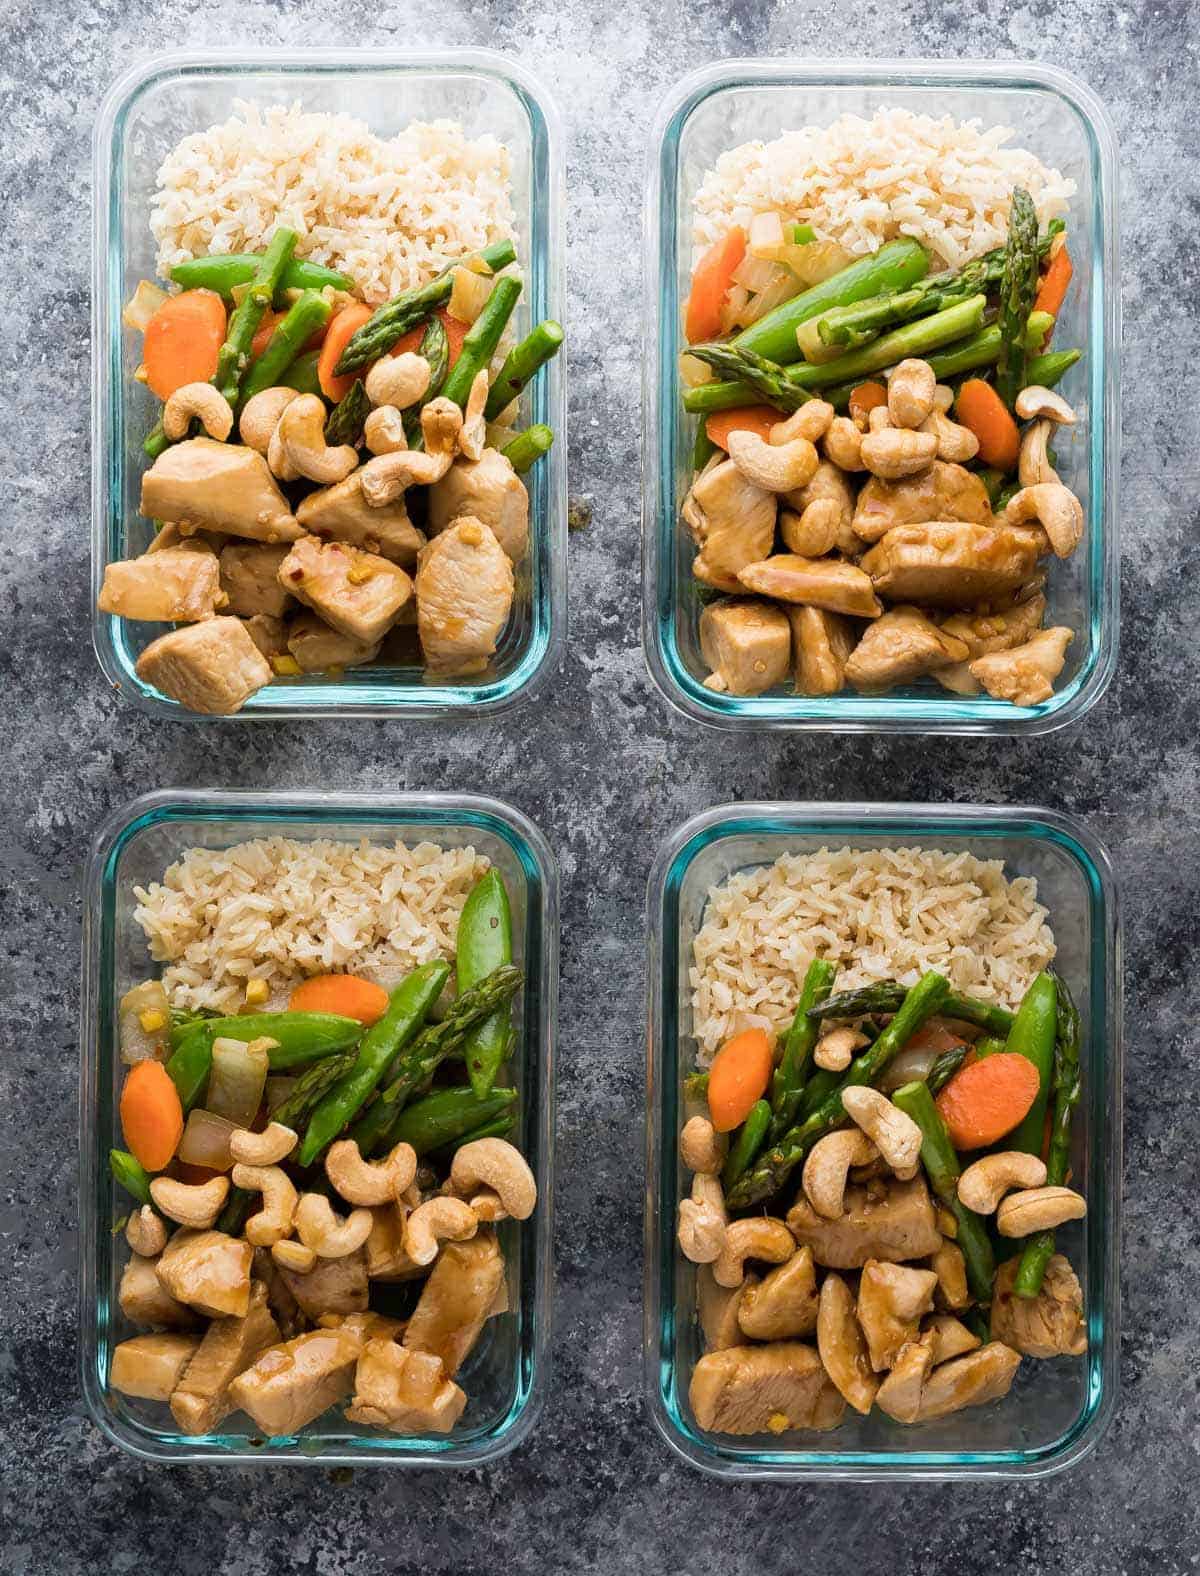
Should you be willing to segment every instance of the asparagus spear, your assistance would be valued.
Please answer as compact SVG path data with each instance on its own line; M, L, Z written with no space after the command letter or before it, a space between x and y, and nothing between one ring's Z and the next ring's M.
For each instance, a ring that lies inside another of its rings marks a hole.
M829 997L808 1009L808 1015L814 1019L857 1017L872 1013L894 1013L907 995L905 986L889 980ZM941 1011L944 1016L968 1023L994 1034L1006 1036L1012 1028L1015 1016L1003 1008L976 998L949 991Z
M872 1083L900 1049L931 1015L941 1010L950 987L943 975L930 970L909 990L894 1017L875 1042L859 1054L845 1074L841 1085L806 1119L789 1130L775 1145L760 1155L756 1165L739 1180L726 1198L730 1208L746 1208L778 1193L795 1167L801 1163L818 1140L847 1120L842 1104L841 1088Z
M507 275L497 281L479 315L465 336L458 358L448 374L441 395L465 409L473 382L480 371L489 368L505 327L514 309L522 288L520 280Z
M243 405L262 390L277 385L291 364L300 354L306 341L329 320L332 309L328 301L317 292L307 291L299 296L282 320L276 325L271 338L245 378L241 391L239 404Z
M1027 360L1026 331L1037 293L1038 273L1037 220L1032 199L1023 188L1013 189L1008 222L1008 235L1000 293L1000 313L1001 347L996 380L996 391L1010 408L1024 385Z
M236 405L241 382L249 365L252 342L280 284L282 276L291 259L298 236L294 230L281 227L275 234L261 258L245 295L228 319L226 338L218 354L217 366L212 381L232 407Z
M1058 1015L1054 1065L1054 1103L1047 1166L1047 1185L1060 1186L1065 1184L1069 1172L1070 1140L1073 1112L1081 1096L1080 1045L1080 1017L1066 982L1058 977ZM1033 1299L1040 1293L1047 1265L1055 1247L1055 1232L1043 1230L1026 1240L1014 1284L1015 1295Z
M518 474L525 474L539 458L548 453L554 442L554 430L545 424L536 424L521 433L501 451Z
M959 1069L971 1048L967 1043L941 1053L933 1063L926 1077L925 1082L932 1095L936 1095Z
M556 355L564 340L564 332L560 324L553 320L545 320L537 326L509 352L490 390L485 412L486 420L495 420L519 395L539 369Z
M767 1138L772 1119L772 1107L766 1099L757 1101L738 1130L736 1137L730 1148L722 1174L722 1185L728 1191L743 1174L756 1157Z
M782 1055L773 1075L771 1097L772 1117L770 1135L773 1140L778 1139L794 1125L800 1106L814 1048L820 1033L819 1021L809 1017L809 1009L829 996L836 973L836 966L823 959L813 959L806 972L794 1018L785 1042Z
M731 344L712 343L689 346L689 354L729 378L738 380L749 392L749 397L772 405L784 412L791 412L810 400L813 396L792 384L782 366L756 354ZM708 388L722 386L707 384L690 391L685 398L685 407L690 409L687 398Z
M325 429L325 442L330 447L346 444L356 444L362 434L363 426L372 406L361 381L355 381L328 418Z

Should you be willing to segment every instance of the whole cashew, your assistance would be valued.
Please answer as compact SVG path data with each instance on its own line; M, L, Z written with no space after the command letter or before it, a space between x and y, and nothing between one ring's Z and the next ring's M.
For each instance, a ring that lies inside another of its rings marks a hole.
M426 450L429 454L453 456L457 449L464 421L464 413L455 403L440 395L423 407L421 414L422 434Z
M799 437L815 444L825 436L836 414L833 405L821 399L811 399L801 406L785 420L777 423L770 429L769 442L776 446L784 445Z
M938 439L937 458L948 463L964 463L974 458L978 452L979 440L970 429L953 421L943 412L935 408L920 426L921 433L931 433Z
M272 1121L263 1132L254 1132L248 1129L239 1129L230 1135L229 1148L233 1160L247 1165L262 1166L276 1165L287 1157L294 1149L298 1141L298 1133L285 1125Z
M463 425L463 412L451 401L438 397L427 404L421 411L422 434L425 446L424 451L394 451L377 457L363 466L361 483L363 496L370 507L382 507L394 502L412 485L431 485L440 480L449 470Z
M1056 556L1064 559L1070 557L1082 540L1084 525L1083 509L1079 499L1062 483L1044 482L1025 487L1010 499L1004 517L1007 524L1016 525L1036 520L1044 529Z
M855 472L867 469L862 457L863 434L851 418L839 416L832 421L825 434L823 442L825 456L843 471Z
M1020 391L1015 402L1016 415L1022 420L1045 418L1056 424L1071 426L1075 424L1077 419L1074 410L1064 398L1051 389L1038 385L1031 385Z
M861 441L861 460L866 469L882 479L895 480L914 475L927 468L937 455L938 439L934 434L896 428L889 428L882 431L870 431Z
M316 1266L317 1255L313 1249L300 1242L290 1239L283 1239L273 1243L270 1250L272 1258L279 1266L297 1274L307 1274Z
M132 1251L141 1257L156 1258L165 1248L167 1240L167 1229L162 1217L148 1205L144 1205L130 1214L125 1230L126 1241Z
M906 429L918 429L933 411L937 384L933 369L926 361L910 358L899 363L888 382L887 408L895 427Z
M842 1071L849 1066L855 1050L867 1043L866 1036L850 1026L841 1026L822 1034L814 1048L813 1059L816 1066L827 1071Z
M368 413L364 425L364 441L370 453L377 456L406 451L408 443L402 418L398 410L390 406L382 406Z
M723 1247L729 1225L720 1178L703 1173L696 1173L693 1179L691 1196L680 1201L678 1212L677 1236L680 1248L686 1258L693 1263L712 1263L718 1258Z
M986 1215L994 1213L1005 1193L1015 1189L1039 1188L1045 1184L1047 1172L1044 1162L1038 1156L1016 1151L1006 1151L985 1156L969 1165L962 1173L958 1182L958 1197L966 1207L979 1214Z
M343 480L358 467L358 450L350 443L328 448L325 439L326 407L318 395L301 395L284 409L268 447L268 465L283 480L303 477L326 486Z
M404 1230L404 1248L413 1263L422 1266L430 1264L436 1259L441 1240L461 1241L472 1238L479 1227L478 1217L463 1199L439 1196L422 1204L408 1216Z
M868 434L878 433L887 430L898 430L898 424L893 421L889 407L885 404L872 407L867 414L867 424L866 429Z
M269 453L270 443L284 410L300 396L297 390L280 386L262 390L245 403L239 419L239 434L244 444L265 456Z
M382 1161L372 1162L365 1160L356 1141L348 1139L332 1143L325 1159L325 1168L327 1176L342 1198L354 1206L379 1206L399 1198L413 1182L417 1167L417 1152L407 1143L398 1143Z
M190 1184L164 1176L155 1177L150 1184L150 1192L154 1204L163 1215L181 1225L198 1229L208 1229L213 1226L225 1202L230 1186L229 1177L221 1175L213 1178L202 1184Z
M235 1187L262 1194L262 1208L247 1220L244 1232L247 1241L258 1247L270 1247L291 1234L298 1201L297 1190L285 1172L277 1165L262 1166L239 1163L232 1168L232 1179Z
M693 1172L718 1176L724 1164L728 1148L727 1135L716 1133L710 1120L702 1116L695 1116L686 1123L680 1135L680 1152L684 1165Z
M428 361L417 353L405 352L398 356L385 356L376 361L367 374L365 381L365 391L373 406L389 406L402 410L415 404L426 394L431 378L431 369Z
M459 451L469 461L478 461L482 455L486 442L486 422L484 414L489 392L488 370L484 367L476 375L472 383L464 413L463 423L458 440Z
M174 442L186 437L191 420L198 417L207 435L220 442L227 439L233 427L233 411L227 400L211 383L195 382L180 386L168 397L163 408L162 419L163 433Z
M955 391L949 386L938 383L935 388L933 406L935 412L948 413L955 401Z
M509 1215L518 1220L525 1220L533 1213L537 1198L537 1186L532 1170L517 1148L504 1140L492 1137L466 1143L456 1151L451 1164L449 1180L454 1193L467 1198L482 1185L492 1188L499 1196Z
M791 552L803 557L818 558L831 551L837 543L842 523L842 508L832 496L813 499L799 514L787 509L780 510L779 528L785 544Z
M861 1129L853 1126L828 1134L816 1143L806 1159L802 1175L803 1190L814 1210L824 1218L832 1220L840 1219L844 1213L844 1195L849 1168L868 1164L877 1157L878 1149Z
M374 1223L374 1217L369 1209L359 1207L343 1219L336 1215L328 1199L322 1194L304 1193L295 1208L294 1224L301 1241L321 1258L342 1258L354 1252L365 1243Z
M875 1143L882 1157L901 1181L911 1180L916 1174L919 1163L922 1135L918 1124L878 1091L866 1085L852 1085L842 1091L842 1105L847 1114Z
M728 445L729 457L742 475L751 482L769 492L786 493L806 485L817 469L819 458L816 448L808 438L798 437L782 445L769 444L759 434L744 430L735 430L729 434Z
M1059 1186L1043 1186L1009 1194L1000 1205L996 1215L996 1226L1001 1235L1009 1238L1020 1237L1044 1230L1052 1230L1070 1220L1084 1218L1087 1213L1086 1200L1074 1190Z
M783 1221L768 1217L751 1217L732 1222L726 1229L724 1245L713 1266L713 1276L718 1285L731 1289L741 1285L745 1276L744 1261L751 1259L778 1264L786 1262L796 1250L796 1241Z
M500 1197L492 1188L486 1187L472 1195L468 1202L471 1209L481 1224L495 1224L510 1217Z
M1032 422L1022 434L1019 454L1018 479L1022 487L1026 488L1045 483L1060 483L1061 479L1049 460L1048 447L1054 425L1049 419L1040 419Z

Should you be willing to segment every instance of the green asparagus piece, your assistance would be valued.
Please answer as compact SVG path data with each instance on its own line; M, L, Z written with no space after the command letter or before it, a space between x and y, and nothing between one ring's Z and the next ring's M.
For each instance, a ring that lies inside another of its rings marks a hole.
M401 336L421 324L451 297L454 270L463 263L454 263L429 282L406 292L381 306L351 338L334 369L335 375L340 376L355 371L389 351ZM485 248L478 254L494 273L515 261L515 249L511 241L502 241Z
M130 1152L114 1148L109 1153L110 1171L116 1182L142 1205L152 1205L150 1189L151 1176Z
M1046 1183L1050 1186L1064 1186L1069 1173L1071 1128L1074 1109L1081 1097L1080 1038L1080 1017L1066 982L1058 977L1057 1029L1054 1062L1054 1101ZM1015 1295L1033 1299L1040 1293L1047 1265L1055 1250L1055 1234L1052 1230L1037 1233L1026 1240L1014 1284Z
M772 1080L771 1099L772 1115L770 1134L772 1141L777 1140L795 1124L809 1073L812 1054L820 1033L819 1021L809 1016L809 1009L830 995L837 967L824 959L813 959L806 972L797 1008Z
M754 1161L767 1138L772 1124L772 1108L769 1101L762 1099L757 1101L738 1130L727 1157L722 1173L722 1183L727 1192L736 1183Z
M441 395L465 410L474 380L480 372L489 368L504 330L511 316L522 288L521 281L511 276L505 276L497 280L479 315L466 334L458 358L448 374Z
M372 408L363 383L360 379L354 382L346 394L328 417L325 429L325 442L330 447L346 444L356 444L361 437L365 420Z
M784 412L794 411L814 397L790 381L784 367L734 345L715 342L690 346L688 353L749 391L748 398L767 403ZM692 409L689 400L711 388L720 388L722 384L705 384L687 392L684 400L685 408Z
M1023 998L1005 1045L1006 1050L1023 1056L1037 1069L1039 1080L1038 1092L1024 1119L1005 1141L1005 1148L1035 1155L1041 1154L1046 1112L1051 1091L1058 1016L1057 1007L1057 982L1052 972L1042 972L1036 976Z
M918 1081L906 1085L892 1093L892 1102L916 1122L922 1133L921 1158L932 1189L939 1199L954 1215L957 1225L956 1245L963 1251L969 1288L973 1296L982 1303L990 1300L995 1267L993 1250L983 1220L959 1201L957 1187L960 1171L957 1154L927 1083Z
M470 1088L456 1087L436 1090L405 1108L391 1130L391 1143L408 1142L419 1156L445 1146L501 1116L512 1118L511 1108L517 1100L517 1090L494 1087L485 1099L479 1099Z
M961 1066L971 1048L968 1044L963 1044L941 1053L933 1063L925 1081L931 1093L936 1096Z
M1038 273L1037 216L1032 200L1024 188L1016 187L1012 193L1008 223L1008 235L1000 291L1000 313L1001 349L997 367L996 390L1010 410L1026 381L1027 350L1026 331L1037 293Z
M552 448L554 440L554 430L546 424L536 424L521 433L501 451L518 475L527 473L537 461Z
M295 389L299 393L315 394L323 397L319 377L319 348L299 354L279 379L279 385Z
M809 1016L815 1018L852 1018L874 1013L895 1013L907 994L906 987L893 981L883 981L876 984L831 996L809 1009ZM995 1034L1006 1036L1012 1028L1014 1016L1005 1009L977 998L949 992L941 1011L943 1016L971 1024Z
M846 1072L838 1073L825 1069L818 1069L810 1078L803 1092L798 1112L798 1121L805 1121L816 1111L821 1108L831 1096L845 1086L847 1076Z
M231 406L236 406L241 382L249 365L253 340L280 284L283 273L292 256L299 235L293 230L281 226L276 232L258 263L255 273L245 294L228 319L226 338L219 351L216 370L211 380Z
M307 340L328 321L332 310L328 301L317 292L305 291L295 302L284 317L275 327L270 340L247 374L241 392L239 405L243 406L258 393L280 383L282 377L300 354Z
M696 433L692 455L692 470L697 473L703 470L718 448L708 435L705 419L701 419L697 425Z
M930 970L909 990L888 1026L852 1063L839 1086L810 1116L787 1132L777 1143L761 1154L755 1166L743 1176L726 1197L730 1208L747 1208L777 1194L797 1165L801 1164L816 1141L847 1121L841 1099L841 1088L871 1083L929 1017L942 1010L950 986L941 974Z
M560 324L553 320L545 320L537 326L509 352L490 390L485 412L486 420L495 420L519 395L539 369L556 355L564 340L564 332Z
M308 1117L330 1089L354 1067L358 1054L357 1049L349 1049L326 1057L310 1066L298 1077L295 1085L287 1097L272 1113L272 1120L299 1132Z
M443 322L436 316L430 319L423 334L418 353L426 360L430 368L430 381L425 393L417 406L418 411L442 392L449 369L449 339Z

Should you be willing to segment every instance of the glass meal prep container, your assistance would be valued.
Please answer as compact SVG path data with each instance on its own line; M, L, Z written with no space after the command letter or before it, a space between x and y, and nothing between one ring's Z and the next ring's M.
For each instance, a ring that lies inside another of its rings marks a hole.
M1119 1215L1121 1172L1121 950L1116 888L1106 851L1078 822L1054 811L1024 808L752 803L717 808L687 821L668 841L653 867L648 890L648 1101L645 1227L645 1381L653 1422L676 1454L704 1471L730 1478L922 1479L1043 1476L1075 1464L1096 1444L1115 1405L1119 1354ZM695 1067L688 967L710 888L739 870L771 862L780 855L846 846L865 848L922 846L1004 859L1007 875L1034 876L1059 948L1055 966L1067 980L1081 1013L1083 1089L1072 1132L1072 1184L1088 1199L1088 1217L1059 1230L1059 1241L1082 1282L1089 1348L1084 1359L1024 1360L1006 1399L913 1427L894 1423L876 1408L867 1418L850 1409L834 1431L743 1437L704 1432L696 1424L687 1396L691 1372L703 1350L695 1314L696 1267L683 1258L676 1243L676 1207L692 1186L678 1153L683 1078Z
M141 477L148 465L141 443L157 416L157 401L132 377L139 360L139 338L121 323L122 308L141 278L156 279L155 247L148 223L160 160L184 136L229 118L240 99L353 114L382 136L393 135L413 119L455 118L472 134L491 132L510 149L517 252L525 284L511 324L519 336L544 317L558 317L562 298L562 170L557 113L539 82L519 64L487 51L465 49L435 53L339 50L178 53L159 56L123 76L110 91L97 117L94 141L92 609L108 562L144 551L155 529L138 511ZM275 680L250 698L236 719L275 719L308 716L470 716L497 711L534 693L558 665L565 636L566 448L564 357L558 356L521 397L521 425L548 422L557 434L553 448L525 477L530 496L531 551L516 569L516 600L495 656L485 675L451 682L427 683L420 666L353 668L340 678L318 673ZM206 721L140 680L134 666L143 648L171 626L138 623L93 611L93 643L108 681L143 709L168 718Z
M1118 364L1120 339L1115 142L1106 110L1088 88L1059 70L1024 62L837 62L733 60L699 70L677 85L658 115L645 207L644 421L643 514L644 575L643 634L650 674L667 699L691 718L725 728L809 728L852 732L1041 733L1077 720L1101 697L1114 671L1118 644L1117 457L1119 435ZM1024 146L1077 183L1066 220L1075 275L1054 336L1054 348L1082 347L1084 354L1059 387L1080 418L1071 439L1058 438L1059 472L1085 510L1085 541L1069 561L1051 560L1046 624L1067 624L1076 632L1052 698L1033 707L952 695L930 678L874 697L848 690L816 699L780 690L752 698L718 694L703 687L708 670L699 649L700 602L691 570L694 548L679 515L692 477L691 460L698 419L682 410L679 374L683 310L693 269L692 202L702 179L721 153L749 140L769 140L810 123L824 125L845 112L867 117L886 106L1015 128L1014 144Z
M142 797L112 816L94 841L84 890L81 1105L80 1315L82 1388L89 1413L109 1437L135 1455L157 1461L476 1466L512 1450L533 1428L546 1387L552 1284L553 1051L557 1014L558 876L553 854L538 829L517 811L492 799L450 794L237 793L167 790ZM123 1072L118 1045L117 1006L120 995L155 969L134 916L134 886L156 880L189 846L222 847L266 835L474 846L502 871L512 902L514 960L527 974L518 1000L518 1050L511 1063L511 1078L519 1093L517 1142L535 1172L540 1197L530 1220L501 1226L511 1315L490 1320L458 1377L469 1398L463 1417L447 1437L401 1437L346 1423L339 1407L295 1435L264 1440L246 1413L233 1413L215 1433L195 1438L179 1432L166 1405L123 1396L107 1386L114 1345L137 1332L122 1316L116 1294L128 1249L113 1223L128 1212L129 1200L109 1176L108 1151L121 1143L117 1103Z

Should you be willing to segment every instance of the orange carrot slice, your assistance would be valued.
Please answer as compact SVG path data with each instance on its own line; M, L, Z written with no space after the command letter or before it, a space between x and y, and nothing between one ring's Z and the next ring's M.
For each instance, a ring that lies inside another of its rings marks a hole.
M377 984L350 974L330 974L306 979L292 991L289 1001L289 1010L331 1013L356 1019L367 1025L375 1023L387 1009L389 999L387 991Z
M1001 1052L961 1068L937 1095L936 1104L957 1150L970 1150L985 1147L1000 1140L1023 1120L1037 1096L1039 1085L1038 1069L1026 1057L1014 1052Z
M1020 449L1020 435L1015 421L997 392L982 379L970 379L963 383L957 396L956 407L958 421L972 432L979 440L979 458L986 465L1007 473L1016 470Z
M364 366L353 373L335 376L334 369L351 338L373 315L373 309L364 303L354 302L341 309L329 321L318 362L318 378L322 391L328 399L335 403L340 402L355 382L365 378L368 368Z
M164 401L179 388L189 383L209 381L215 375L219 351L225 338L227 321L225 305L220 295L208 289L194 289L169 298L153 313L146 326L142 355L147 384L155 395Z
M871 409L887 405L887 389L881 382L868 381L856 386L850 394L848 407L850 416L855 419L866 419Z
M727 234L711 246L701 259L694 272L685 314L685 334L689 344L715 338L721 331L721 309L732 282L732 276L744 257L746 249L746 233L735 225Z
M170 1163L182 1136L184 1121L181 1103L176 1086L162 1064L152 1059L139 1062L128 1072L120 1097L120 1120L126 1144L140 1164L149 1172L160 1172Z
M449 314L445 309L439 309L435 314L442 323L447 335L449 355L449 364L452 368L461 352L462 345L470 326ZM404 334L392 348L390 354L394 356L407 352L418 352L426 327L423 325Z
M735 431L743 430L755 433L767 441L773 426L785 419L773 407L762 405L733 408L712 414L706 419L706 431L710 440L720 448L727 449L730 434Z
M714 1128L719 1132L729 1132L741 1124L768 1087L773 1065L772 1045L767 1033L762 1028L750 1028L732 1037L718 1051L709 1069L708 1104Z
M1050 261L1040 280L1033 310L1037 312L1045 312L1056 318L1060 311L1073 275L1073 265L1065 243Z

